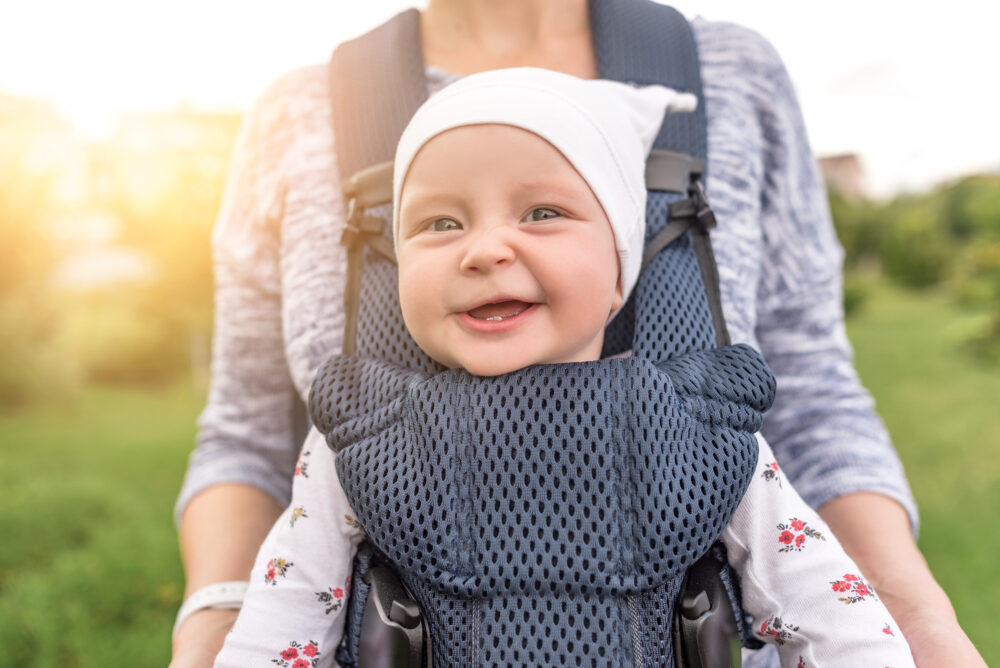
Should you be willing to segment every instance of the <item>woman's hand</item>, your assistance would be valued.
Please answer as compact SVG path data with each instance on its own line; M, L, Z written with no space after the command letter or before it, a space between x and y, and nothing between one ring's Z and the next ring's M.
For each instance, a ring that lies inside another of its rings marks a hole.
M168 668L211 668L217 655L221 649L226 636L232 627L238 615L239 610L219 609L204 609L191 614L179 628L173 644L173 656Z
M837 498L823 506L819 512L842 544L845 550L857 563L893 617L910 646L916 665L920 668L943 666L986 667L985 662L960 626L946 594L937 583L913 540L907 516L902 507L892 499L876 493L858 492Z
M889 603L889 596L883 594L883 600L889 608L894 608L893 613L910 646L917 668L940 666L956 666L987 667L985 662L959 624L953 613L949 617L932 610L915 610L905 613L901 610L911 607L905 601L893 605Z

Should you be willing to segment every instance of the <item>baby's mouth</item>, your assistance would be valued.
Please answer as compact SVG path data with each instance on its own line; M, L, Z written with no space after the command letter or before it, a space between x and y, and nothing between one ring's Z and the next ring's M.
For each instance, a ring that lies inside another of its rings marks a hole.
M517 300L509 300L500 302L483 305L467 311L468 315L475 319L489 321L502 321L518 315L527 309L533 304Z

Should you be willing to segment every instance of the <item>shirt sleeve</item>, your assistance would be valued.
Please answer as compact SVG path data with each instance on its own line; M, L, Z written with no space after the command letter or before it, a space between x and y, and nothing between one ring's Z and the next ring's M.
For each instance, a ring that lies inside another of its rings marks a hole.
M285 505L289 500L292 468L304 432L305 416L288 370L283 337L280 262L280 232L284 192L279 165L292 139L292 123L282 123L293 95L289 76L269 87L243 121L234 150L220 211L212 238L215 279L215 314L210 387L206 406L200 417L197 443L174 511L177 523L190 498L210 486L225 482L245 483L265 491Z
M872 400L860 382L853 364L853 354L846 335L842 302L842 251L831 221L824 184L810 146L792 82L777 52L757 35L747 50L753 64L747 66L761 89L755 97L757 128L763 140L760 216L763 245L755 334L762 352L777 380L777 395L762 429L802 497L815 509L841 495L858 491L878 492L898 501L908 513L915 532L918 514L900 462Z
M249 666L296 666L299 660L311 667L323 668L336 665L334 657L343 632L353 558L358 544L364 535L354 517L335 471L333 455L317 431L312 431L306 440L295 467L291 504L277 521L262 545L251 574L250 586L236 622L216 660L215 668L245 668Z
M839 665L901 668L914 665L908 646L887 609L821 519L800 497L784 475L766 441L758 435L759 455L754 477L722 536L729 560L740 578L744 610L752 617L752 627L757 638L776 646L782 666L805 667Z

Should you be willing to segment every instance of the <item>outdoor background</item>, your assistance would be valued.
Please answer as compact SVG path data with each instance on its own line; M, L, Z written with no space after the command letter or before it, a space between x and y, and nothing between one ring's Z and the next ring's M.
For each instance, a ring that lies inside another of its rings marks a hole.
M166 666L170 630L184 588L171 515L207 386L213 302L209 239L240 117L269 82L290 67L326 60L336 42L362 32L406 5L402 2L335 3L331 0L129 3L113 0L73 3L44 0L0 8L0 667ZM734 1L674 3L686 13L749 24L772 40L785 58L800 95L814 149L822 157L838 232L847 252L845 303L857 365L900 452L921 510L920 545L987 663L1000 663L1000 641L994 632L1000 608L1000 211L1000 94L993 83L1000 52L992 34L1000 19L996 4L957 0L945 8L846 0L827 10L799 2L742 3Z

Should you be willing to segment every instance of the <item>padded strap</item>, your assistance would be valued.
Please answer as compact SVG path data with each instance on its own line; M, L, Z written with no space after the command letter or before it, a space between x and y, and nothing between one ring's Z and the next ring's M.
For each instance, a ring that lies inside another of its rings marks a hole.
M415 110L428 96L419 24L419 12L414 8L401 13L365 35L339 45L334 51L329 68L331 98L338 168L343 179L348 179L358 171L380 163L393 160L396 143ZM391 92L392 103L381 104L386 94Z
M706 121L700 69L695 41L688 21L676 9L648 0L589 0L589 8L599 77L643 85L662 84L677 90L694 93L700 101L695 112L668 114L655 143L655 148L679 151L704 160L707 154Z
M417 9L410 9L399 14L367 34L338 46L334 51L329 68L332 111L338 167L342 176L342 189L347 207L346 226L340 242L348 248L344 296L345 323L342 351L345 355L356 351L358 315L365 244L391 260L395 259L390 244L383 235L382 220L364 215L365 209L387 199L391 202L391 166L398 139L413 113L428 96ZM381 103L390 90L393 103ZM387 163L389 178L384 174Z
M698 298L693 295L679 293L662 283L667 276L685 283L691 274L704 285L705 305L688 312L678 326L689 333L681 348L657 338L656 328L643 327L632 315L627 304L624 315L610 324L604 352L612 355L630 346L637 354L659 359L690 349L707 347L727 339L718 292L712 285L717 274L708 234L693 233L689 238L682 228L702 220L684 222L666 229L668 218L666 211L677 199L677 192L688 193L697 214L705 207L694 205L691 177L703 178L707 157L707 123L697 46L689 23L677 10L648 0L590 0L589 7L599 77L643 85L657 83L697 95L700 103L694 112L667 114L658 134L646 172L651 177L647 207L647 247L650 251L644 258L644 270L634 296L635 302L649 304L649 300ZM686 268L687 243L691 243L699 268ZM668 245L684 237L685 241L670 252L662 252ZM710 318L710 328L702 323Z
M673 192L682 194L687 192L691 174L702 174L704 170L704 160L683 153L654 148L647 159L645 173L645 181L647 190Z

